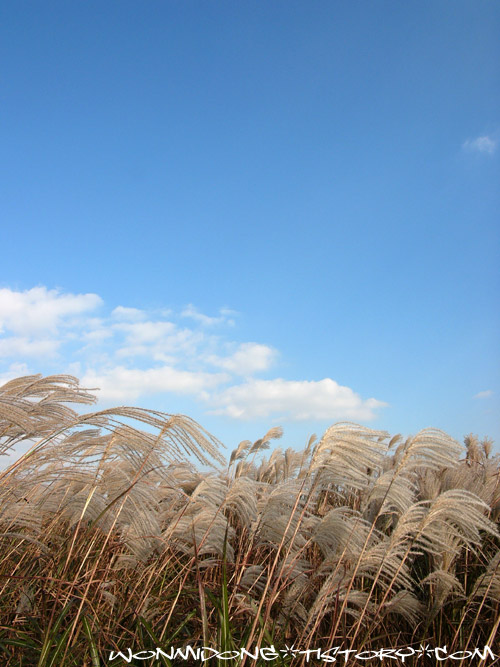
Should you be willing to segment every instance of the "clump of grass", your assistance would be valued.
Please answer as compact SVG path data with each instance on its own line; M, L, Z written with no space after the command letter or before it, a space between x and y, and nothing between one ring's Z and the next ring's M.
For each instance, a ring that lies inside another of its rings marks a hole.
M444 432L429 428L406 440L350 423L334 424L319 441L312 437L303 451L274 449L266 459L261 455L283 432L275 427L254 443L242 441L225 465L218 441L187 417L133 408L119 408L79 415L67 403L90 404L94 399L74 378L29 376L9 382L0 389L0 452L29 440L31 449L0 474L0 645L5 665L107 665L110 652L202 644L226 651L270 645L309 648L337 646L359 650L433 642L451 651L495 643L500 617L500 461L491 454L491 442L467 436L464 449ZM299 664L299 658L282 657L281 664ZM159 657L164 665L175 664L166 653ZM198 460L208 472L201 472L191 461Z

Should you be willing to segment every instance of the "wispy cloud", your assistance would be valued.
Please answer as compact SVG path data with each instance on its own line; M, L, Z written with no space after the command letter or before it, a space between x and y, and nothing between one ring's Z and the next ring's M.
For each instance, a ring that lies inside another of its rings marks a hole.
M13 379L30 374L28 366L26 363L15 362L10 364L8 368L4 368L0 373L0 386L8 382Z
M204 326L212 327L212 326L225 323L231 325L231 326L235 324L233 317L237 312L226 308L221 308L219 311L219 316L208 316L202 313L192 304L188 304L181 313L182 317L194 320Z
M49 339L31 340L26 337L0 337L0 358L21 358L28 357L33 358L50 357L54 357L60 346L60 341L53 339Z
M493 391L491 390L485 390L476 394L473 398L478 399L485 399L490 397L493 395Z
M496 152L498 145L498 140L496 137L489 135L483 135L472 139L468 139L463 143L462 147L465 151L492 155Z
M136 308L128 307L118 306L111 313L112 317L118 320L133 321L138 321L142 320L146 318L146 313L142 310Z
M279 351L264 343L235 340L234 311L224 308L215 315L206 315L191 304L178 314L165 310L152 312L120 305L108 311L97 294L74 294L38 287L22 292L5 288L0 290L0 368L0 382L21 374L65 372L81 376L83 387L100 388L99 397L104 402L134 403L146 397L168 393L193 398L206 412L238 419L249 419L274 416L289 420L344 419L371 421L386 403L375 399L364 399L351 388L339 385L330 377L317 382L304 379L292 381L270 376L279 358Z

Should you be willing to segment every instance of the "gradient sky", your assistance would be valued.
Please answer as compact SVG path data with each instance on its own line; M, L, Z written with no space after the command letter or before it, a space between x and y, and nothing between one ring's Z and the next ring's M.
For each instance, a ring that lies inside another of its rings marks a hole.
M231 448L241 440L258 438L273 425L284 425L286 446L302 447L310 434L345 419L408 435L431 425L461 439L470 431L499 441L500 347L499 271L500 261L500 3L491 1L283 1L256 2L183 0L39 2L20 0L0 6L1 115L1 168L0 378L23 374L71 372L91 387L101 387L102 405L129 403L190 414Z

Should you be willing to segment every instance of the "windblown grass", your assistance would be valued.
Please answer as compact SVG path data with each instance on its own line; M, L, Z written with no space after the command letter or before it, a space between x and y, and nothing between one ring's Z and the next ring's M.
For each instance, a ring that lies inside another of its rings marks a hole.
M217 440L187 417L133 408L118 408L78 416L66 403L93 403L93 396L80 388L75 378L30 376L14 380L0 388L0 453L27 439L34 443L29 451L0 474L0 649L5 666L108 665L110 651L192 645L213 646L219 650L270 645L309 648L339 646L361 650L429 643L457 650L496 644L500 614L500 461L491 454L491 442L467 436L464 448L443 432L429 428L406 440L350 423L334 424L319 441L312 437L303 451L275 449L264 459L261 453L283 433L275 427L257 442L242 441L225 465ZM197 460L212 472L200 472L191 461ZM299 659L284 658L280 664L301 664ZM161 664L174 664L164 656Z

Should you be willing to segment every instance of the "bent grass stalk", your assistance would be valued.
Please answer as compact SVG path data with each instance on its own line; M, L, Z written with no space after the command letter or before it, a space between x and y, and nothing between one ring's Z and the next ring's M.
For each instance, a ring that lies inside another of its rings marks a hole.
M0 451L28 438L36 441L28 452L0 474L0 542L5 546L0 561L0 649L5 652L5 666L104 665L110 650L133 646L142 649L200 642L223 651L290 642L304 650L348 642L357 650L427 641L435 634L439 641L460 650L482 643L494 644L499 632L499 499L500 459L491 455L491 443L480 447L476 438L468 437L468 459L457 464L458 443L439 431L427 430L400 445L392 457L387 453L398 438L385 445L389 435L347 423L331 427L317 445L312 437L303 452L277 449L259 464L257 458L282 431L275 428L252 444L244 440L222 468L216 440L189 418L135 408L118 408L79 416L63 405L64 401L89 402L93 399L71 378L56 376L49 378L19 378L0 389ZM454 538L440 543L451 588L436 593L441 561L436 556L437 525ZM125 418L154 429L156 435L122 423ZM188 456L211 465L210 472L199 472ZM280 665L304 664L305 658L281 657ZM428 582L432 600L427 600L419 583ZM462 498L463 512L457 515L455 505ZM465 605L454 591L465 591ZM239 662L239 667L248 663L248 653ZM173 661L161 656L162 665Z

